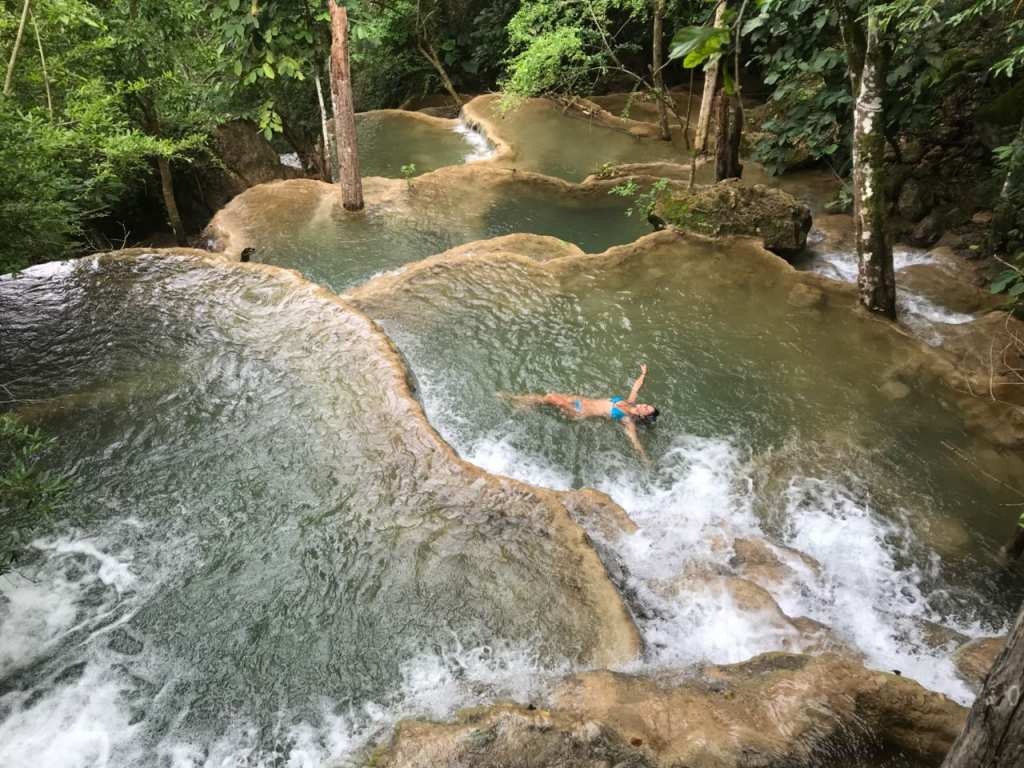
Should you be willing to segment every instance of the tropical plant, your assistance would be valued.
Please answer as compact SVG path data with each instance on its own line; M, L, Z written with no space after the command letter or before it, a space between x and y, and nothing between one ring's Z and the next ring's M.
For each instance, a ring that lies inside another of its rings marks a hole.
M0 573L10 567L23 547L31 541L32 537L48 519L66 490L66 483L60 478L42 467L42 457L50 441L39 429L31 428L11 413L0 414Z

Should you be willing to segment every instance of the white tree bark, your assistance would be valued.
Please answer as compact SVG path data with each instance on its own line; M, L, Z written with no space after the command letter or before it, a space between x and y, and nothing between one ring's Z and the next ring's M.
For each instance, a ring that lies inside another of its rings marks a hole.
M865 40L864 61L857 90L854 114L853 162L854 211L858 257L858 291L861 304L871 311L892 318L896 317L894 272L892 248L887 229L888 212L885 197L885 145L883 100L887 65L889 53L875 14L869 13Z
M42 74L44 82L49 118L53 122L54 114L50 83L47 70L45 55L39 30L35 15L31 13L32 22L40 58Z
M720 61L716 60L709 63L705 69L705 81L700 110L697 123L694 146L695 153L702 154L706 152L712 111L713 111L715 94L718 89ZM717 7L714 22L715 27L722 26L727 6L726 0L722 0Z
M23 7L19 25L13 46L6 73L3 93L5 97L10 95L12 91L13 79L13 75L23 35L30 9L30 0L25 0Z

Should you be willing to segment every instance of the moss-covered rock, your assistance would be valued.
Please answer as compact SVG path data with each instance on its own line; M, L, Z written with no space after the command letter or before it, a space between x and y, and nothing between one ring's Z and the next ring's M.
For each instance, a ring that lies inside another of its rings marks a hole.
M657 227L670 226L711 236L732 235L748 236L761 239L765 248L782 255L796 253L804 249L812 221L810 209L785 192L761 185L745 186L738 180L729 180L687 191L675 190L658 201L651 218Z

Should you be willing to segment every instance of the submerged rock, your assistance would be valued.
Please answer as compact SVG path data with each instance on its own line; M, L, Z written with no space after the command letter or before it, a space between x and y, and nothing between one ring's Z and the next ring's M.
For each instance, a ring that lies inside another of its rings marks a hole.
M690 191L675 190L657 203L651 218L658 227L667 225L712 236L731 235L749 236L761 239L765 248L780 254L793 254L805 248L812 221L810 209L785 192L760 185L745 186L738 180L729 180Z
M1006 636L973 639L962 646L953 654L953 660L959 675L971 688L975 693L979 692L996 658L1006 645Z
M965 719L965 709L905 678L865 669L861 664L832 655L814 657L772 652L738 665L705 667L688 678L634 676L601 671L571 676L553 693L550 710L508 704L466 712L452 723L405 722L399 726L390 744L375 753L373 763L384 768L557 766L566 768L610 766L696 766L703 768L730 768L808 764L825 750L834 765L855 757L871 758L894 749L912 759L936 764L952 744Z
M763 586L779 586L802 573L816 576L820 575L821 565L811 557L793 548L773 544L763 539L749 538L737 538L733 544L734 555L729 562L739 573Z

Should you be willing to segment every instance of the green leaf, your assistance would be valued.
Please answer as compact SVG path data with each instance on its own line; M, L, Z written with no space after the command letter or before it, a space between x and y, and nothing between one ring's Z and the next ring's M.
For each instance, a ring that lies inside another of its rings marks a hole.
M1008 269L999 274L990 285L990 291L994 294L1001 292L1019 278L1018 272Z
M275 79L275 72L273 66L268 62L264 62L262 69L263 74L269 79Z
M747 35L751 32L761 27L766 22L767 17L763 15L759 15L745 22L741 29L741 36Z
M698 27L692 26L680 28L673 37L669 53L669 60L684 58L684 67L692 68L706 62L712 55L717 54L729 39L730 34L728 29L715 27Z
M229 9L233 12L237 12L239 8L240 4L240 0L228 0L228 5Z
M1024 281L1018 281L1009 289L1008 294L1011 297L1016 297L1021 296L1024 292Z

